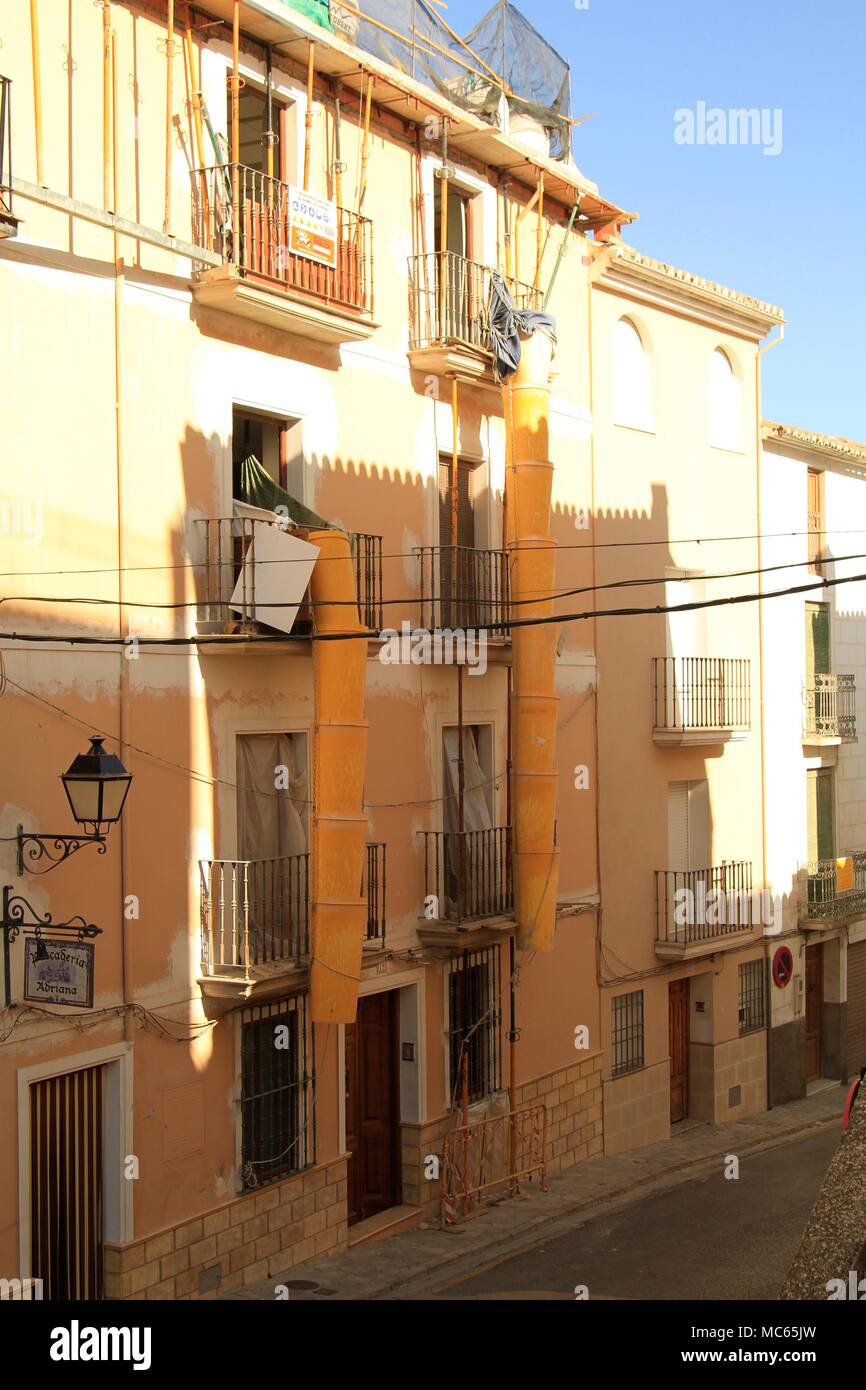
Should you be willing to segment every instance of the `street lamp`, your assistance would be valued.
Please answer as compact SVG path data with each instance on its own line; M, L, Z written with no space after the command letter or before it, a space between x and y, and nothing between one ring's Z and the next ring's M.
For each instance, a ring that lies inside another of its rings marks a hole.
M109 826L117 822L121 815L132 778L116 755L105 751L102 737L93 737L88 752L78 755L61 779L76 823L86 826L93 825L95 834L100 834L100 826Z
M98 853L105 854L107 831L118 821L123 810L132 778L116 755L105 750L103 737L91 737L89 750L77 756L61 778L74 820L89 833L76 836L61 834L25 834L23 826L18 826L17 842L18 874L23 875L26 858L28 871L32 873L47 873L86 844L96 844ZM49 861L43 868L35 868L43 859Z

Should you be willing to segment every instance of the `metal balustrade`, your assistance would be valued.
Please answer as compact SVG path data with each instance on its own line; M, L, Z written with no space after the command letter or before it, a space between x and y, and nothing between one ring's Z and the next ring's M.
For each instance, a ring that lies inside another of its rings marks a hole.
M853 674L814 674L806 679L803 692L804 710L804 740L810 737L839 739L842 743L857 741L856 722L856 697L855 678Z

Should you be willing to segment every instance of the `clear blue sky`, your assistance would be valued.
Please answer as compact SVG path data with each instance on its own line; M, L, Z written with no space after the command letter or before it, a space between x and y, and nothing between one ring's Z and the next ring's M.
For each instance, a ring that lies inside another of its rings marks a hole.
M765 356L763 387L765 417L866 442L866 0L588 0L589 9L578 9L573 0L532 0L518 5L547 40L571 62L573 114L599 113L574 132L574 155L579 167L615 203L641 214L624 235L645 253L782 307L787 315L785 342ZM707 107L781 109L781 152L766 156L759 145L676 144L674 113L703 101ZM449 0L445 19L464 36L490 6L485 0Z

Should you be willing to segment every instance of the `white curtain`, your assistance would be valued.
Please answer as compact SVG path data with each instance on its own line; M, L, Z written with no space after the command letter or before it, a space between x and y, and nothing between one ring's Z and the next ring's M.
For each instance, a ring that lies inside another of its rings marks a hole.
M303 733L241 735L237 741L237 783L238 855L240 859L259 860L304 854L308 847L308 810L307 735Z
M463 726L464 793L464 830L477 831L492 828L493 823L490 811L492 788L480 765L475 728ZM444 830L454 831L458 830L459 808L458 798L459 776L459 730L453 726L443 730L445 774L444 797Z

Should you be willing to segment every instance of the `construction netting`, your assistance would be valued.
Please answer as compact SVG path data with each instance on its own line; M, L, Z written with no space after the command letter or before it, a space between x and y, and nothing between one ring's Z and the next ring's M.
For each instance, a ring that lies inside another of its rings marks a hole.
M426 0L351 0L351 8L330 0L330 20L335 33L432 89L456 105L502 129L515 122L513 133L531 137L539 152L565 160L570 153L570 66L540 35L516 7L504 0L498 2L463 40L451 35Z

